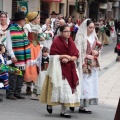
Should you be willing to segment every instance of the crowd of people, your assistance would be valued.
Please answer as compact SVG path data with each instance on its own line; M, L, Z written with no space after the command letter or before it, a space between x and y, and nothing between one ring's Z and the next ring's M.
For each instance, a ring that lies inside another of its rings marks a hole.
M54 10L50 15L51 17L46 19L45 23L40 27L40 17L39 13L35 12L29 12L25 17L24 12L20 11L15 13L14 18L10 21L7 13L2 11L0 14L0 80L3 84L3 86L0 84L1 89L6 89L6 99L14 100L21 99L25 99L25 97L21 95L21 91L24 81L26 85L26 94L31 95L31 99L35 100L39 100L41 103L45 103L48 113L52 114L52 110L54 105L61 105L61 110L60 117L70 118L72 116L66 112L68 106L71 111L74 111L77 106L79 107L79 113L92 114L92 111L85 109L90 105L98 105L98 71L100 66L99 59L100 50L102 49L102 45L109 44L109 40L108 29L110 34L114 33L115 26L112 21L111 21L105 25L102 19L98 22L94 20L84 18L83 20L77 19L75 23L72 19L71 15L67 20L63 18L62 14L57 15ZM15 71L7 70L7 66L8 66ZM3 70L2 65L6 66ZM1 97L0 99L1 103L3 100ZM31 89L32 84L35 86ZM22 74L19 73L22 72Z

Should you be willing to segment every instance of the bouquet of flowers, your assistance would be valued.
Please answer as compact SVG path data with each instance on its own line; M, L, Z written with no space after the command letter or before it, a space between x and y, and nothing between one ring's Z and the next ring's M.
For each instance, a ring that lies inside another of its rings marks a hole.
M5 65L6 64L0 64L0 71L4 72L8 72L13 73L19 75L23 76L22 75L22 71L17 68Z
M96 44L95 50L99 51L100 50L102 49L102 44L101 43L97 41Z
M40 39L42 37L46 39L47 40L51 39L49 38L52 37L52 34L48 33L39 33L38 35L38 39Z

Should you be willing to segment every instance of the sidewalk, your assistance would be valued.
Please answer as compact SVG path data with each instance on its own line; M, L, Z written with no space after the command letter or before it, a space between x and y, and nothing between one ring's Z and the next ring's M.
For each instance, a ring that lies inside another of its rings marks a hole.
M108 52L108 54L102 55L101 64L101 70L99 74L99 105L97 106L90 106L89 109L93 111L93 114L89 115L84 114L80 114L76 111L78 111L78 109L77 107L75 113L71 113L68 109L68 112L70 112L72 116L72 120L77 120L75 119L82 120L114 120L114 117L116 109L118 102L120 92L120 63L115 62L116 56L116 54L112 52ZM46 110L46 105L44 105L38 102L39 101L30 100L30 96L26 96L26 98L25 100L21 100L13 101L5 99L5 91L3 91L2 98L3 96L4 100L1 104L0 102L0 120L8 120L6 119L13 120L56 120L60 120L64 119L59 117L60 110L60 106L57 106L53 107L53 114L51 115L48 114ZM25 89L24 87L22 93L25 94Z

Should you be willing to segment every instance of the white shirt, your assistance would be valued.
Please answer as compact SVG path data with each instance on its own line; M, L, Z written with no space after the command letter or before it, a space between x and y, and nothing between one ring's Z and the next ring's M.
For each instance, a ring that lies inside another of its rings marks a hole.
M46 24L42 25L42 31L44 32L46 29Z
M5 46L7 50L9 56L11 56L11 58L15 57L12 47L12 42L11 37L9 29L7 32L6 39L3 43Z
M53 33L54 31L54 25L56 18L51 18L51 26Z

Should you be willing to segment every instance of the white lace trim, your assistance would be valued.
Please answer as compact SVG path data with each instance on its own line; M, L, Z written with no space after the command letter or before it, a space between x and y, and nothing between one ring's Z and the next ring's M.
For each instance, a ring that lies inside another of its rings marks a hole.
M69 84L67 80L65 79L66 80L62 80L62 82L61 87L57 88L53 87L52 96L51 101L53 102L68 103L73 103L80 102L80 93L79 86L78 84L77 89L75 93L73 94L72 95L72 91Z

